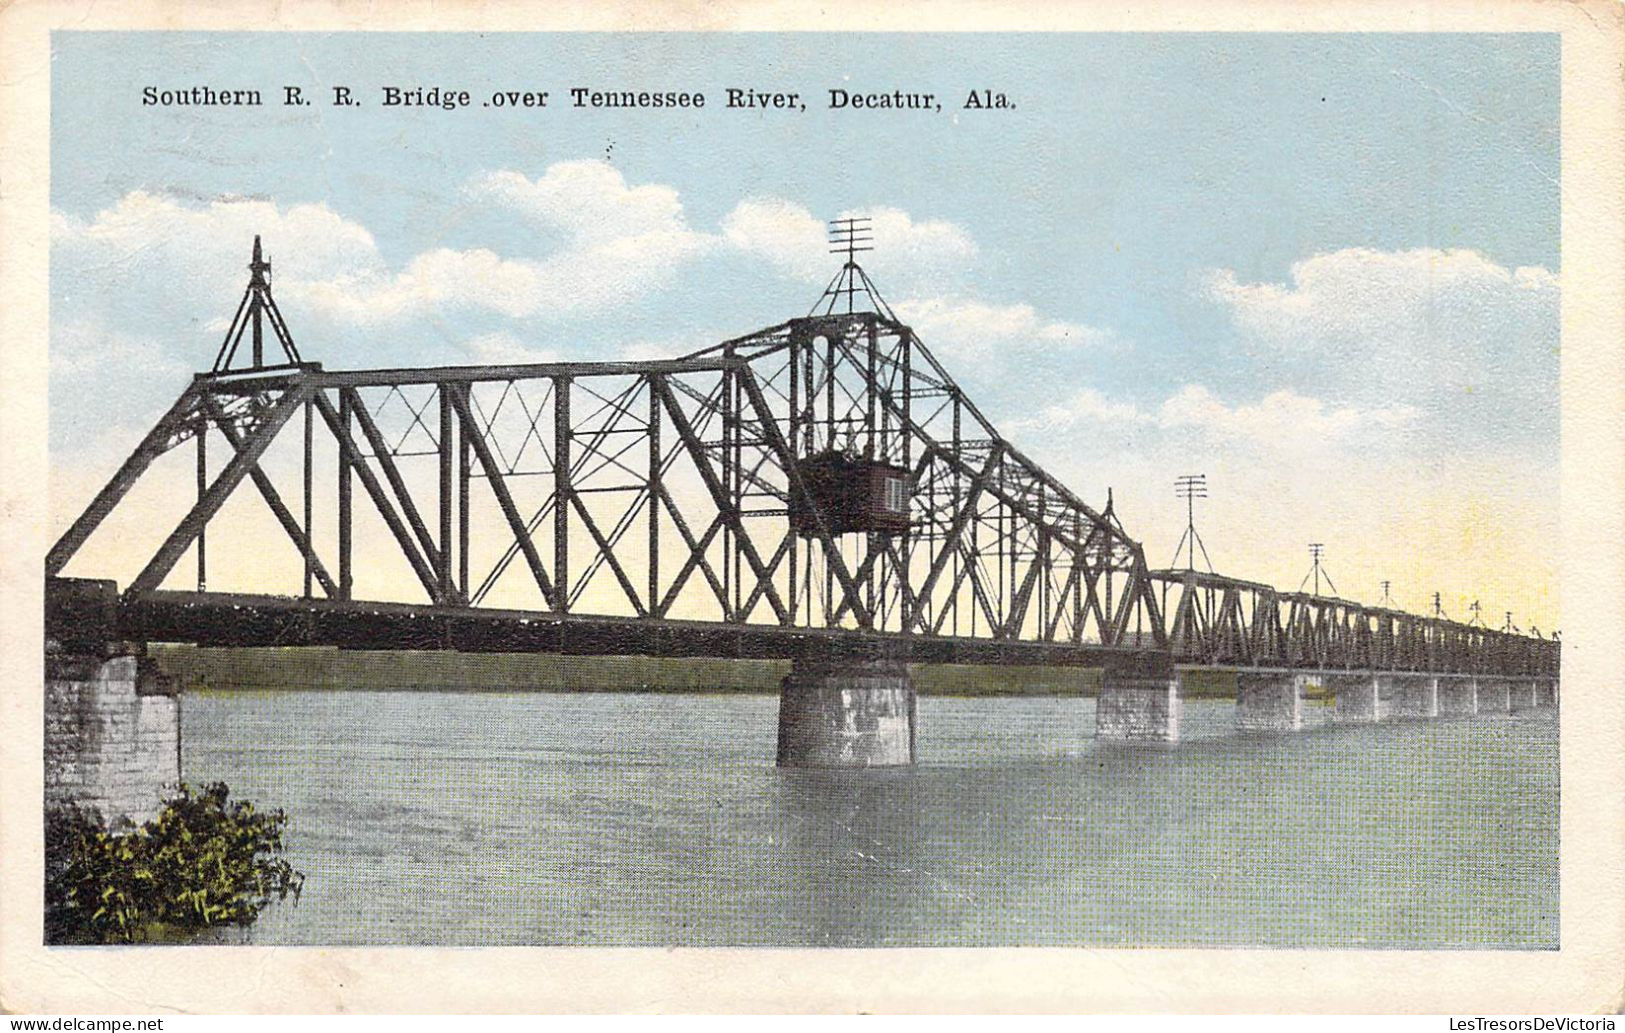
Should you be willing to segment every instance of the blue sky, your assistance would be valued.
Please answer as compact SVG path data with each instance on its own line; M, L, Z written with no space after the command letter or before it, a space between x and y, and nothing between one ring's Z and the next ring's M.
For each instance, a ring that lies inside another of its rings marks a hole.
M1557 527L1558 37L1531 35L442 35L148 34L56 33L53 79L53 452L103 476L212 353L240 293L251 233L262 232L277 271L278 298L306 355L332 367L451 363L510 357L616 357L677 352L806 312L835 265L818 244L817 223L845 211L875 213L879 248L866 264L884 292L1007 434L1095 501L1113 486L1130 528L1161 563L1183 525L1170 485L1176 473L1206 470L1215 487L1204 531L1221 569L1296 584L1304 540L1325 540L1354 597L1369 596L1379 575L1407 584L1414 605L1434 590L1555 621L1555 555L1537 539ZM572 110L565 94L573 87L705 91L709 107L685 113ZM263 90L263 109L141 107L140 89L206 85ZM827 88L936 92L942 113L825 111ZM477 106L456 112L380 108L379 85L468 88ZM725 111L728 86L801 92L806 113ZM546 111L485 111L478 102L494 89L550 90ZM54 480L57 520L69 518L93 488L64 475ZM976 87L1007 93L1015 111L957 111ZM340 111L321 102L332 85L353 86L364 106ZM299 110L277 105L281 85L299 85L319 103Z

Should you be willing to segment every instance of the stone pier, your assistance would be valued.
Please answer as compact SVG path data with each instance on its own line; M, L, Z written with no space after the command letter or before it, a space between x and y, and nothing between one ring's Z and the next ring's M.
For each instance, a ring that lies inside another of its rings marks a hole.
M908 765L915 762L916 694L905 661L870 658L843 658L830 660L796 660L781 686L777 756L777 766L801 768L860 768Z
M160 674L151 660L132 651L110 656L50 652L45 663L44 797L46 807L74 804L97 812L108 827L140 824L157 815L163 801L174 794L180 781L180 700L170 679Z
M1539 705L1553 707L1557 706L1557 694L1558 684L1555 679L1539 679L1536 683L1536 697Z
M1304 676L1293 672L1269 672L1245 671L1237 675L1237 728L1244 731L1287 731L1300 729L1302 725L1302 693Z
M1538 689L1536 680L1525 677L1510 679L1508 684L1509 708L1511 712L1521 712L1536 708L1538 704Z
M1438 680L1434 675L1400 674L1383 676L1384 688L1391 686L1391 697L1388 691L1381 693L1385 702L1391 698L1391 714L1396 718L1431 718L1439 715Z
M1103 671L1101 687L1096 709L1096 734L1098 738L1132 740L1178 741L1182 705L1177 678L1170 656L1155 654L1144 654L1113 659Z
M1378 675L1370 673L1325 673L1320 676L1323 687L1334 695L1334 720L1341 723L1374 723L1380 719Z
M1437 677L1437 713L1441 716L1469 716L1477 713L1477 681L1472 675L1449 675Z

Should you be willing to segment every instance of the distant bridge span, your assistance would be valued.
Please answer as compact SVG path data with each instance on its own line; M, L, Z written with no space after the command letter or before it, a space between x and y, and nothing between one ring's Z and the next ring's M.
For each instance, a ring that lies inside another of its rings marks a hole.
M1076 665L1154 672L1175 663L1258 671L1340 671L1556 679L1558 642L1194 571L1151 569L1111 507L1092 508L1003 437L885 302L851 255L811 313L676 359L331 371L302 358L271 294L269 269L256 240L249 285L211 370L198 374L48 554L53 635L226 645L324 644L348 647L792 658L826 689L847 663L957 662ZM196 493L122 593L61 577L77 552L158 459L188 444L194 452ZM246 481L286 535L300 592L211 593L208 564L237 564L241 542L221 547L208 528ZM358 533L386 537L402 577L387 579L358 556ZM277 441L295 445L297 480L281 485L265 460ZM188 586L180 562L190 555L197 576Z

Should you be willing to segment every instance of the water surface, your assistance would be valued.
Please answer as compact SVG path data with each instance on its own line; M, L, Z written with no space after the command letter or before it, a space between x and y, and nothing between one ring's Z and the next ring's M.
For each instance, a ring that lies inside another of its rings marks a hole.
M289 811L288 855L308 875L302 900L273 906L248 933L251 942L287 944L922 946L1083 945L1256 945L1290 947L1556 947L1558 932L1558 756L1555 712L1333 728L1314 706L1309 730L1289 735L1238 735L1229 702L1187 702L1181 744L1147 747L1094 741L1092 700L1074 698L920 699L919 766L900 771L788 772L773 768L777 699L770 696L287 692L184 697L185 777L194 782L226 780L235 794Z

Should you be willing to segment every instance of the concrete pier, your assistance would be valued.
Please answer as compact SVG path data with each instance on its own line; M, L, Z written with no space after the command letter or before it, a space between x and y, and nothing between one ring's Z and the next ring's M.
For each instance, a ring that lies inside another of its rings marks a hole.
M1290 731L1302 728L1302 693L1304 676L1293 672L1248 672L1240 672L1237 677L1237 728L1244 731Z
M1368 673L1327 673L1320 676L1323 687L1334 695L1334 720L1341 723L1375 723L1380 719L1378 675Z
M1437 712L1439 716L1469 716L1477 713L1477 681L1472 675L1440 676L1437 680Z
M795 661L781 686L777 756L777 766L804 768L862 768L907 765L915 762L916 694L905 663L895 659L845 658L836 660Z
M1169 656L1141 655L1114 659L1103 671L1101 688L1096 708L1096 737L1104 739L1178 741L1182 705L1177 678Z
M45 665L44 795L46 807L72 804L98 812L108 827L140 824L154 817L180 783L180 702L174 688L149 659L128 653L112 656L48 653Z
M1403 674L1383 676L1383 681L1391 686L1391 697L1389 692L1381 693L1385 700L1391 698L1391 715L1396 718L1429 718L1439 716L1438 695L1438 679L1432 675Z

